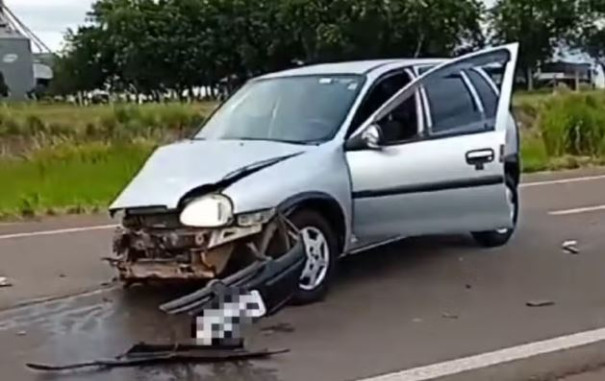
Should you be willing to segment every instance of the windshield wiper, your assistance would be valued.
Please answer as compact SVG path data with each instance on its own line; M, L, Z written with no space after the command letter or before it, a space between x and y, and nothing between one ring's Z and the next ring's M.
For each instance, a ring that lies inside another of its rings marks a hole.
M292 140L282 139L260 138L242 137L238 137L236 138L223 138L223 140L230 140L253 141L263 141L270 142L283 143L299 145L313 145L319 143L323 141L304 141Z

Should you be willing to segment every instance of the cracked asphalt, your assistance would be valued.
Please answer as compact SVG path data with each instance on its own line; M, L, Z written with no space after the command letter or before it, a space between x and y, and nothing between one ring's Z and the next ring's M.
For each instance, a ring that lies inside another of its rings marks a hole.
M605 327L605 210L594 207L605 205L605 177L581 179L605 175L605 170L596 169L566 173L526 176L521 193L522 211L519 231L508 246L491 250L481 249L467 236L413 238L342 260L340 276L329 297L323 303L302 307L291 307L251 328L249 335L251 347L290 348L290 352L268 360L214 365L150 367L53 375L33 372L24 367L26 362L63 363L115 356L139 341L168 341L187 338L190 327L187 318L165 316L156 307L183 290L140 289L124 290L106 284L114 274L100 259L109 254L113 222L103 217L65 217L35 222L0 224L0 276L8 276L14 286L0 289L0 369L5 380L269 380L355 380L455 359L560 336ZM605 345L595 344L448 377L447 380L541 380L589 381L605 379L601 365L605 358ZM567 253L560 247L565 240L578 240L578 255ZM553 216L551 212L593 207L588 211ZM527 307L528 301L548 301L555 304L542 307ZM72 231L89 225L103 228ZM572 181L552 183L563 178Z

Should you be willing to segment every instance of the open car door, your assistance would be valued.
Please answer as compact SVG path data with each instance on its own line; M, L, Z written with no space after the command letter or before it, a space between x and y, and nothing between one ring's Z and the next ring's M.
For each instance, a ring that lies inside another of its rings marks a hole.
M361 246L404 236L498 230L513 227L511 204L508 198L505 183L504 155L513 84L518 53L517 43L487 49L450 60L425 72L403 88L373 114L350 138L346 155L351 174L354 211L353 231ZM421 128L415 136L396 141L382 141L377 146L369 147L354 143L369 131L378 132L388 127L400 108L416 94L422 100ZM473 68L499 68L501 75L496 114L488 115L463 73ZM468 108L456 107L462 97L468 100ZM436 89L433 98L427 97L427 88ZM457 84L456 91L452 84Z

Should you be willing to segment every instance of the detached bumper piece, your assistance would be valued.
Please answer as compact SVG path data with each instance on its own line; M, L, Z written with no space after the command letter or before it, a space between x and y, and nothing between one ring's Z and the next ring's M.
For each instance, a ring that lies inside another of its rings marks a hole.
M288 350L270 350L266 349L251 351L246 350L241 347L217 348L192 344L156 345L141 343L134 346L125 353L117 357L73 364L59 365L52 365L31 363L25 364L28 368L39 371L61 371L76 370L86 368L96 368L107 369L121 367L182 363L212 363L228 361L235 361L266 358L274 355L288 352Z
M246 268L223 279L213 280L203 289L160 306L161 310L169 314L178 314L187 313L191 315L198 315L208 308L218 303L226 295L243 295L255 290L261 295L266 308L266 317L274 314L289 302L298 288L298 284L306 261L306 256L303 241L299 239L287 253L276 259L268 258L256 261Z

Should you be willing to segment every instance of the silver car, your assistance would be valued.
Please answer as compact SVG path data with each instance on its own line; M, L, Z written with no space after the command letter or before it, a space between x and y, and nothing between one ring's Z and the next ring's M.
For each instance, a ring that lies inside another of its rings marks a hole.
M294 231L302 240L306 257L296 280L295 300L304 304L323 298L334 276L338 258L407 237L431 234L471 233L481 246L492 247L507 244L516 227L518 211L517 190L520 172L518 127L509 110L518 52L517 43L478 51L455 59L393 59L311 65L262 76L247 82L209 117L200 131L194 137L159 148L109 208L112 214L120 213L123 224L115 238L115 257L112 261L124 282L205 280L226 278L261 258L277 258L293 247L282 243ZM290 223L291 230L277 228Z

